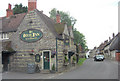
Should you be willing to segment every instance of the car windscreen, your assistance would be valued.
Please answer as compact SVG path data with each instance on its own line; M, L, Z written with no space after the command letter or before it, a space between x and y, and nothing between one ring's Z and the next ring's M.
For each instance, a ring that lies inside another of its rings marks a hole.
M99 55L98 55L95 57L104 57Z

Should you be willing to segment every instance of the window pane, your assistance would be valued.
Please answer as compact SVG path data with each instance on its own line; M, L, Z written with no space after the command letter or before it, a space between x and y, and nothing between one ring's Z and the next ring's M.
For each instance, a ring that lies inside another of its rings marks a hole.
M6 34L6 38L8 38L7 33Z
M2 33L2 37L4 40L4 33Z
M4 40L6 37L6 33L4 33Z

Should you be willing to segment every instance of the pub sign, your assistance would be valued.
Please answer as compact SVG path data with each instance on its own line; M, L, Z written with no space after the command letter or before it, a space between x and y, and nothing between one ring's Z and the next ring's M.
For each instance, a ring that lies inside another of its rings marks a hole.
M20 35L21 40L26 41L24 42L29 42L29 43L38 41L39 40L42 38L43 34L40 30L34 29L29 29L27 30L22 32Z

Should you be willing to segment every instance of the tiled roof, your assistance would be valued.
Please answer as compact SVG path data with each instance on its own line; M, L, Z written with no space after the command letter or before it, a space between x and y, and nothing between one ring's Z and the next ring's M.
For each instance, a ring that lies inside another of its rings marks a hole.
M111 45L109 49L112 50L120 50L120 33L118 33L114 38L112 42L111 41Z
M65 25L62 23L56 23L54 27L58 35L59 33L59 35L62 34L64 31Z
M19 26L21 22L24 18L24 16L27 14L25 13L21 13L23 14L19 14L8 17L3 17L2 20L2 32L11 32L16 31Z
M2 41L2 51L14 51L11 47L11 41Z
M99 47L97 48L100 50L102 50L104 47L104 43L101 43Z
M2 32L12 32L17 31L17 29L21 23L24 18L26 14L27 13L24 13L20 14L14 15L10 17L3 17L2 20ZM65 24L60 23L62 24L56 23L50 18L44 14L42 13L43 12L36 9L35 12L36 10L36 12L44 22L50 30L56 37L57 38L62 39L62 35L61 35L64 31Z
M64 25L62 24L60 25L56 23L50 18L44 14L40 11L36 10L36 11L41 18L50 30L57 38L62 39L62 35L59 34L63 33L64 30L63 29ZM57 26L58 28L59 29L56 28Z
M102 42L98 48L99 50L103 50L106 45L108 44L108 40L106 40L106 42L105 40L103 44Z

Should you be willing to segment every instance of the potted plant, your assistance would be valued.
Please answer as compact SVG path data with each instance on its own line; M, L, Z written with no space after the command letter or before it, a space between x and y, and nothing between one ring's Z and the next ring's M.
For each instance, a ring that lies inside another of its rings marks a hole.
M53 64L52 67L51 73L55 73L55 64Z
M69 63L69 61L67 57L65 56L64 64L66 67Z
M73 57L73 61L72 62L74 66L76 62L76 57L74 55Z

